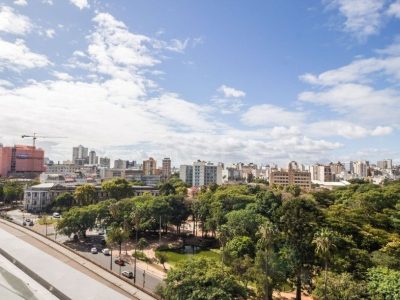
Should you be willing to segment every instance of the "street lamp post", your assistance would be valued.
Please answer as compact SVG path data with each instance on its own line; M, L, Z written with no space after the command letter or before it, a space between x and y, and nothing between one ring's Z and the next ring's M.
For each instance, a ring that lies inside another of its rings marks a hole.
M143 288L145 288L145 280L146 272L147 271L143 270Z
M138 235L138 231L137 227L138 227L136 224L135 233L135 243L134 256L135 254L134 263L134 285L136 282L136 276L137 260L137 249Z

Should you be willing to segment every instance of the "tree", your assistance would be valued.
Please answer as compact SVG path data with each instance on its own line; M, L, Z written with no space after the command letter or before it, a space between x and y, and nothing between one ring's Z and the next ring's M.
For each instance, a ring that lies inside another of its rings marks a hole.
M330 230L327 228L323 228L315 234L313 241L312 241L315 246L315 250L316 254L320 256L324 261L324 266L325 290L324 299L327 300L327 281L328 263L331 256L331 254L333 250L336 246L334 243L334 233Z
M259 226L258 233L259 239L257 245L257 250L255 264L255 270L257 274L256 279L256 287L260 294L263 295L265 300L272 300L272 296L273 290L286 280L286 266L278 251L279 247L278 240L279 242L279 233L277 227L273 225L270 221L266 221Z
M110 227L112 228L107 231L107 242L110 244L116 243L119 247L119 256L121 256L122 248L122 243L129 238L129 234L127 231L120 227Z
M284 235L287 249L287 258L291 263L293 271L293 276L292 276L296 289L296 300L301 300L301 294L303 282L303 278L307 273L311 273L311 268L314 257L314 250L312 247L312 241L318 225L318 221L321 217L321 214L313 201L305 198L293 198L285 201L279 210L279 226Z
M57 223L57 231L68 236L72 234L79 234L84 237L86 237L86 231L89 229L94 228L97 216L97 207L94 205L83 207L73 207L67 212L63 214L63 218Z
M313 295L320 299L324 297L330 300L357 300L368 299L366 292L365 282L361 281L355 281L351 274L347 273L335 274L337 273L328 272L327 281L325 280L325 276L320 276L316 278L315 283L315 288L313 291Z
M94 186L90 184L85 184L80 186L75 189L74 196L76 203L80 206L96 203L95 202L97 199L97 194L95 186Z
M295 197L298 197L301 193L301 189L299 185L292 184L290 185L289 185L285 188L286 192L287 192L291 194Z
M238 210L230 212L226 215L227 222L226 223L231 237L238 236L247 236L254 240L259 226L263 220L261 216L250 210L242 209L243 210Z
M23 197L23 187L20 183L13 181L6 181L3 187L3 194L4 202L9 203L16 200L21 200Z
M72 206L74 202L74 198L72 194L67 192L66 192L59 195L55 198L54 203L53 202L54 207L59 207L68 208L72 207Z
M375 268L371 268L368 272L368 280L367 284L369 293L372 300L378 300L382 299L393 300L400 300L400 271L391 270L391 269L383 267L377 267Z
M165 264L168 260L168 259L165 253L163 253L159 251L155 253L155 255L160 264L162 264L162 265L164 269L165 270L166 270L165 265Z
M109 196L114 199L119 200L130 196L132 191L131 187L126 179L122 178L114 178L116 179L108 180L102 183L102 190L108 193Z
M175 188L172 183L168 182L164 182L166 183L161 184L159 188L159 191L160 195L166 196L173 195L176 193Z
M227 242L225 249L226 252L228 256L234 259L236 259L243 258L246 254L250 257L254 257L255 253L255 247L254 243L250 237L246 236L237 236Z
M148 246L148 243L146 239L145 238L141 238L138 240L137 247L140 251L141 251Z
M167 300L179 300L183 299L188 300L225 300L246 299L246 289L238 283L232 275L224 273L220 265L209 259L194 259L185 262L168 272L165 282L165 287L162 292L162 296Z

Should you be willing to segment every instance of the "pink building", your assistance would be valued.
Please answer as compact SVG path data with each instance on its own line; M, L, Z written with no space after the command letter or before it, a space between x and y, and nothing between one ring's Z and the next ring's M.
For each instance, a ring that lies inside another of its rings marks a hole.
M32 146L20 145L16 145L13 147L4 147L0 146L0 177L9 177L28 178L32 178L37 177L40 173L44 172L44 152L42 149L38 149Z

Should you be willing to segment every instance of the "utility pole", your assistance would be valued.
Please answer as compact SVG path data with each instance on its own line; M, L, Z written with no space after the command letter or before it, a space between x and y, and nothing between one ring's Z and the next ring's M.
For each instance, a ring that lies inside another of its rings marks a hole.
M143 270L143 288L145 288L145 280L146 272L147 271Z
M135 234L135 242L134 257L135 255L134 262L134 284L136 284L137 264L137 250L138 234L138 227L136 223Z
M161 237L162 231L161 233L162 229L162 224L161 226L162 222L162 218L160 214L159 229L159 247L161 244Z
M112 250L110 247L110 269L112 272Z

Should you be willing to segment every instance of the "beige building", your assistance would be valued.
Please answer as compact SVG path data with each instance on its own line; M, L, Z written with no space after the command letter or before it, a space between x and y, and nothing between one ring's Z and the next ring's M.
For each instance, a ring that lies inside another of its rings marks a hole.
M163 179L168 179L171 175L171 159L169 158L164 158L162 161L162 172L161 174Z
M143 163L143 175L157 175L157 168L156 164L157 164L156 160L153 160L155 159L151 157L147 160L144 160Z
M288 170L271 170L270 177L270 184L281 185L281 186L296 185L300 186L302 188L311 188L311 173L307 171L303 171L299 170L297 166L298 166L296 162L290 162Z

